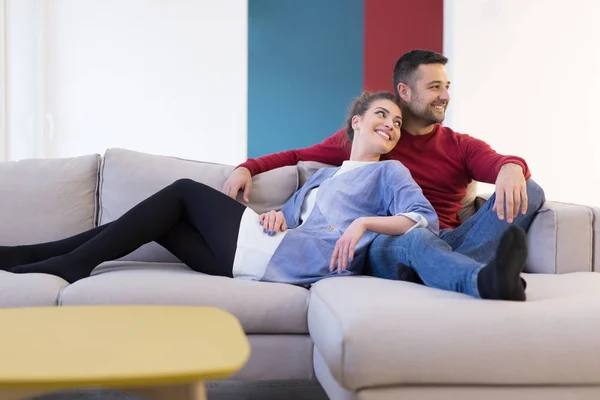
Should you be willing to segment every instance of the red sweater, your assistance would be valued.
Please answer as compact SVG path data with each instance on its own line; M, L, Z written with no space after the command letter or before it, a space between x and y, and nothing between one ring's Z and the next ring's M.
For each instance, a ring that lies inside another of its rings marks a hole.
M530 172L524 159L514 156L506 156L498 154L486 143L469 135L456 133L449 128L436 124L432 132L425 135L412 135L404 130L396 147L387 155L388 159L398 160L406 166L419 186L438 214L440 221L440 228L455 228L461 224L457 214L462 207L461 203L466 194L469 183L473 180L494 184L502 164L513 163L522 166L526 180L530 177ZM300 161L315 161L333 165L340 165L349 158L350 148L345 140L345 130L342 129L320 143L306 148L286 151L248 160L239 166L247 168L253 175L287 165L294 165Z

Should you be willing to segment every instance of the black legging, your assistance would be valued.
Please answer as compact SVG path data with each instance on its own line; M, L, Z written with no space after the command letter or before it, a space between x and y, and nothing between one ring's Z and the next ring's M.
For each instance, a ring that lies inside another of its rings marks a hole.
M130 253L145 244L154 241L160 244L192 269L213 275L231 276L241 218L246 207L222 193L204 184L188 179L180 179L141 202L115 221L68 238L52 242L32 245L0 247L0 268L15 273L27 273L32 272L47 273L59 276L71 283L90 275L93 269L102 262L117 259Z

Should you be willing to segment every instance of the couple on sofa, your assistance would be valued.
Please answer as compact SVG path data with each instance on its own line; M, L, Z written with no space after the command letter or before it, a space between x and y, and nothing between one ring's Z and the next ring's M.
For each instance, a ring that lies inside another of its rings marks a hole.
M518 157L498 155L484 142L441 126L449 99L445 57L435 52L415 50L401 56L395 66L393 76L396 95L386 92L364 93L352 104L346 127L321 143L305 149L293 150L248 161L237 168L227 180L221 192L200 183L185 179L179 180L141 202L115 221L63 240L32 245L0 247L0 268L15 273L49 273L73 282L88 276L102 262L122 257L148 242L156 241L193 269L204 273L238 278L307 285L325 277L363 273L384 278L409 280L437 288L460 292L479 298L525 301L525 284L520 275L527 257L526 230L544 200L543 191L532 181L525 161ZM253 175L286 165L293 165L302 159L341 166L320 169L280 209L259 215L234 199L240 190L244 190L244 200L248 203ZM476 214L461 225L457 215L471 179L496 184L496 192Z

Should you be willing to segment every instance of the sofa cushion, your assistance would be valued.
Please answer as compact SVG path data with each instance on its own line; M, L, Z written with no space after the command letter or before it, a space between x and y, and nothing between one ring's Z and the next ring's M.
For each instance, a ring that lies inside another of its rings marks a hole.
M98 184L98 176L100 155L86 155L81 157L50 159L30 159L19 161L0 163L0 245L28 244L60 239L93 228L96 215L96 196Z
M558 275L523 274L528 283L528 302L489 301L409 283L368 277L339 277L323 280L312 286L308 317L309 333L332 374L342 387L353 390L369 387L399 385L561 385L600 384L600 359L597 355L600 350L600 274L588 272Z
M105 153L101 176L100 199L100 225L113 221L141 201L180 178L189 178L220 190L224 182L234 169L234 166L206 162L194 161L171 157L154 155L122 149L110 149ZM295 191L298 184L297 167L289 166L255 176L249 206L259 213L273 209L280 208ZM180 261L156 243L151 243L126 256L122 260L170 262Z
M307 332L307 310L309 293L307 289L290 285L250 281L205 275L194 271L182 264L131 262L115 261L101 265L95 269L92 276L73 283L62 292L60 299L61 305L120 304L198 305L219 307L232 313L238 318L247 333L303 333Z
M59 294L64 288L68 286L67 282L60 278L55 276L44 274L14 274L0 270L0 308L19 307L54 306L58 305Z
M325 168L336 167L333 165L312 161L300 161L297 163L298 173L299 187L303 186L310 177L321 168Z

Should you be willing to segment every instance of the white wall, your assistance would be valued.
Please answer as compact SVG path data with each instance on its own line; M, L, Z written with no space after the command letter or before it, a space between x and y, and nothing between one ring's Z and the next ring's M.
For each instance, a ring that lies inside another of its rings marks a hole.
M31 127L25 122L10 124L10 160L33 156L64 157L103 152L109 147L121 147L145 152L234 164L245 160L247 143L247 0L200 1L182 0L9 0L12 7L25 7L22 2L34 5L34 10L10 13L16 21L20 16L26 23L13 26L14 34L21 33L15 40L25 41L37 31L41 32L34 43L26 46L13 45L8 49L11 62L23 61L24 69L12 68L10 95L16 97L19 84L42 98L41 112L34 113L34 101L28 97L27 112L12 110L11 117L30 122L29 115L35 115L33 125L43 126L44 136L42 150L35 152L29 142ZM21 103L13 99L14 108Z
M484 140L501 153L520 155L525 158L532 170L533 178L544 187L548 199L553 200L600 205L600 128L598 124L598 109L600 105L600 23L600 2L593 0L550 1L546 0L444 0L444 52L449 58L448 70L452 84L449 112L445 124L462 133L467 133ZM489 187L483 186L480 191L489 191Z

